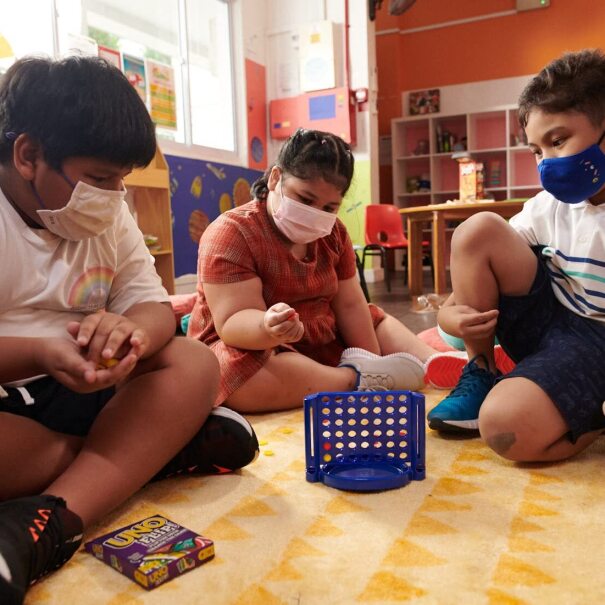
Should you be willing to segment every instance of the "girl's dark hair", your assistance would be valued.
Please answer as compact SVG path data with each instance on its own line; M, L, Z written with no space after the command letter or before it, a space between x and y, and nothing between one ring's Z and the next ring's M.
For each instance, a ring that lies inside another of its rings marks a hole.
M52 168L59 169L63 161L70 157L92 157L105 160L116 165L142 167L150 163L156 151L155 128L144 103L122 72L101 58L86 56L72 56L59 60L35 57L26 57L14 63L0 79L0 163L7 163L12 157L13 140L20 134L26 133L41 145L45 160Z
M575 111L586 115L593 125L600 126L605 118L605 55L601 49L586 49L581 51L566 53L546 66L531 80L522 93L519 100L519 122L522 127L526 127L531 110L539 109L547 113L556 113Z
M312 180L320 178L338 188L344 196L351 183L354 169L354 160L350 146L339 137L330 133L313 130L299 129L284 143L280 151L275 165L281 169L283 173L291 175L304 180ZM268 192L268 180L272 168L268 168L264 175L255 181L250 190L257 200L266 200Z

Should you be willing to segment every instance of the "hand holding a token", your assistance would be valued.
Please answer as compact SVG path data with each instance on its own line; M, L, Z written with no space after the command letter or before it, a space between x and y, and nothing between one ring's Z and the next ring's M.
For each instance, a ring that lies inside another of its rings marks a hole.
M266 332L277 341L283 343L297 342L301 339L304 333L304 326L300 319L296 310L285 303L276 303L265 312L264 325Z
M137 362L145 352L149 344L149 339L145 331L139 327L130 319L121 315L102 311L86 316L82 322L69 322L68 331L83 352L86 359L94 364L94 369L87 369L84 374L85 381L90 384L98 384L97 389L114 384L125 377L135 366Z

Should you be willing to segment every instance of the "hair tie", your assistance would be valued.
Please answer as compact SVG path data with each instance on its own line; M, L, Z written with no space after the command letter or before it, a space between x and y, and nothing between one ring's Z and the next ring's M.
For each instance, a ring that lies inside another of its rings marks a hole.
M13 131L9 131L4 134L5 138L11 141L14 141L17 137L17 133Z

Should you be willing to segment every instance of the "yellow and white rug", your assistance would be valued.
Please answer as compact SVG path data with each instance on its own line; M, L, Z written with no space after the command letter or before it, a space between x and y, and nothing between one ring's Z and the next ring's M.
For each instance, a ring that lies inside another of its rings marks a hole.
M157 513L215 540L217 558L149 593L81 549L65 568L31 588L26 601L27 605L133 605L173 603L180 605L313 605L369 603L462 604L467 605L584 604L605 602L603 523L605 516L605 439L601 438L585 452L567 463L543 465L520 465L501 460L478 439L446 439L427 431L427 478L400 489L368 494L345 492L305 481L303 410L251 417L262 445L259 460L241 472L227 476L177 478L149 485L87 534L87 540ZM427 391L427 410L443 396L443 392Z

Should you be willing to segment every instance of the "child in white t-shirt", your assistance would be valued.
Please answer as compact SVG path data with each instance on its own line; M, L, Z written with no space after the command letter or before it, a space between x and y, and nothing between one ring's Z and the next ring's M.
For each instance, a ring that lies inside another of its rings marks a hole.
M143 238L125 204L123 179L133 168L148 165L156 151L154 127L144 105L124 75L100 58L71 57L58 61L30 57L16 62L0 80L0 365L0 603L21 603L28 585L66 562L80 545L83 529L126 499L149 480L195 468L202 472L222 472L248 464L257 451L256 437L246 421L228 410L213 413L218 381L218 362L206 346L192 339L176 338L174 315Z
M605 373L601 367L605 351L605 86L605 54L599 49L568 53L546 66L526 87L519 100L519 120L526 133L530 150L535 154L544 191L525 203L523 210L508 222L491 212L481 212L457 227L452 241L451 272L455 306L443 308L438 321L447 332L463 338L470 359L456 388L428 414L429 425L436 430L461 432L478 429L485 442L500 455L516 461L553 461L567 458L585 449L605 428L602 406L605 399ZM500 378L492 352L495 334L505 351L518 363L513 371Z

